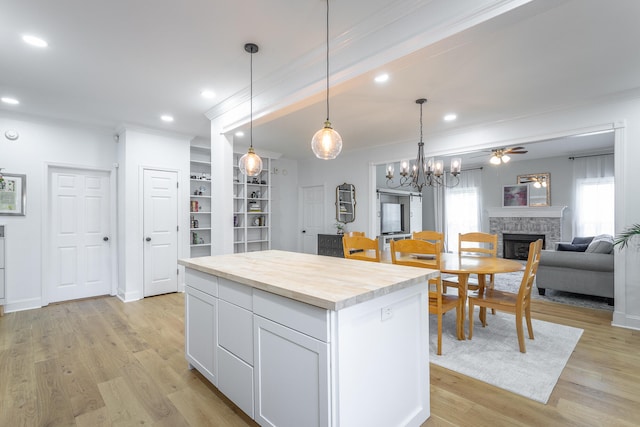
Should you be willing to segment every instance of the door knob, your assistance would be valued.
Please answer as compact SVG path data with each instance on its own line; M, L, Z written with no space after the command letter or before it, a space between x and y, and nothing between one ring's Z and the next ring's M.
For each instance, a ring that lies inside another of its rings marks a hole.
M305 232L306 234L306 230L302 230L303 235Z
M103 241L105 241L105 242L109 240L109 239L106 235L104 238L103 236Z
M150 236L149 238L148 236L145 240L148 242L152 241L151 240Z

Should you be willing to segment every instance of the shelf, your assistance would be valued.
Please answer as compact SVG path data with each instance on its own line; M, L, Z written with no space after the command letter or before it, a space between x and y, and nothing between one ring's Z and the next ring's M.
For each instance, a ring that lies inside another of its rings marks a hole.
M213 181L210 179L206 179L194 178L190 178L190 181L195 182L205 182L210 183Z
M209 161L191 160L190 159L190 163L194 164L198 164L202 165L211 166L211 162Z
M209 231L212 229L209 227L199 227L197 228L190 228L190 231L199 231L203 230L205 231Z
M269 241L267 240L248 240L247 242L248 244L257 243L265 243Z
M210 199L211 197L212 196L198 195L190 195L191 198L199 198Z
M268 226L248 226L245 228L250 229L267 229L270 227Z
M196 212L189 212L192 214L210 214L213 212L208 211L204 212L206 211L200 211Z
M211 243L206 243L202 244L191 244L190 247L210 247L211 245Z
M264 215L269 213L267 212L251 211L245 212L248 214L260 214Z

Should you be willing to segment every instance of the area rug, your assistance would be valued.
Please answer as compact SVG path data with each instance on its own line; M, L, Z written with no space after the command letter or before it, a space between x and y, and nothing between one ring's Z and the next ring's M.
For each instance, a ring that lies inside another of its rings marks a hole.
M519 352L514 315L498 312L494 315L488 313L487 320L488 324L484 329L478 319L478 309L475 310L473 340L458 341L455 335L455 316L452 311L443 317L442 356L436 355L437 345L437 317L430 314L430 361L435 364L542 403L546 404L560 375L582 334L582 329L532 319L535 340L529 340L525 324L526 353ZM468 335L468 317L465 323L465 330Z

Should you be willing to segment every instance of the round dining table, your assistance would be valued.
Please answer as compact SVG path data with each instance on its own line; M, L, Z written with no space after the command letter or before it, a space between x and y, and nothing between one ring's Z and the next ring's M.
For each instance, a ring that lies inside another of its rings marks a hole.
M483 292L485 284L485 275L515 272L520 271L524 269L524 265L517 260L479 256L460 255L457 253L441 253L440 258L440 264L439 268L435 264L435 260L433 256L412 256L413 264L433 269L439 269L441 273L454 274L458 276L458 294L460 297L460 307L463 325L463 340L466 335L464 331L465 319L465 310L469 276L473 274L478 275L478 282L479 292ZM391 257L389 251L385 251L381 258L382 262L391 262ZM472 316L471 312L468 316Z

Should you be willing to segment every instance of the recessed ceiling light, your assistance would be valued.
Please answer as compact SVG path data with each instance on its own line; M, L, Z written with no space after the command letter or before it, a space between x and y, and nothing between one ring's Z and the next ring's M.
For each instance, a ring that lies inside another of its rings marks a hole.
M215 93L213 91L209 90L204 90L201 92L201 96L204 98L210 99L215 97Z
M17 99L9 97L2 97L1 100L4 103L8 104L15 105L19 104L19 101Z
M167 115L162 115L161 118L162 121L169 122L173 122L174 120L173 116Z
M43 48L48 46L48 43L44 40L38 37L30 35L24 35L22 38L24 42L30 45L37 47Z
M375 82L380 83L386 82L389 78L389 75L385 73L386 74L381 74L375 77Z
M444 118L445 121L453 121L457 119L457 115L452 113L445 115Z
M240 131L239 131L235 133L235 136L239 137L243 137L244 136L244 132Z

